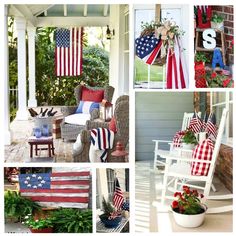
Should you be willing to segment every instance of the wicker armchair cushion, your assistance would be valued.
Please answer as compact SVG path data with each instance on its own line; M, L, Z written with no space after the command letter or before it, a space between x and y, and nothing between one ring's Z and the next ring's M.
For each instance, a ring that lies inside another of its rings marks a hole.
M81 100L84 101L101 102L103 100L104 96L104 90L95 90L88 88L84 86L83 85L82 90Z
M80 113L76 114L73 114L65 117L65 122L69 124L79 125L83 125L85 126L87 120L90 120L90 114L87 114Z
M100 103L88 101L81 101L75 113L78 113L89 114L93 111L91 110L98 109L99 109L100 105Z

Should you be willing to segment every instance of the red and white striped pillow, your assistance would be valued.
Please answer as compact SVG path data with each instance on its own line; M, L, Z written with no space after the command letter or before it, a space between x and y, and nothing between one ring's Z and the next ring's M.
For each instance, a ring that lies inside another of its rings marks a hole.
M201 163L196 161L199 160L211 160L212 158L213 151L214 147L214 145L211 139L205 139L205 140L196 146L193 153L193 159L197 160L191 163L191 173L192 175L203 176L207 176L209 171L210 165L210 163Z

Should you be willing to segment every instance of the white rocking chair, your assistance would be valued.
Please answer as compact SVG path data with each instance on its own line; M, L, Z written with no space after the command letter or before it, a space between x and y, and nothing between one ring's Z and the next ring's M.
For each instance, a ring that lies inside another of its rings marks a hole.
M170 198L174 198L166 195L167 189L174 191L178 191L178 186L186 185L194 189L201 189L205 197L205 201L208 199L220 200L221 199L231 199L233 194L225 195L210 196L210 191L215 170L216 162L218 156L221 143L222 136L224 131L225 122L227 117L228 111L224 108L222 115L218 131L218 133L214 147L212 158L210 161L204 160L192 160L199 163L210 163L210 167L207 176L201 176L191 175L191 164L191 159L187 158L183 158L180 151L179 155L175 156L171 153L167 154L168 155L163 156L166 160L165 170L163 180L163 186L161 200L161 204L164 205L165 199ZM207 213L212 213L223 212L232 210L232 205L218 208L213 208ZM172 183L175 187L169 188ZM200 183L205 185L203 186L198 184Z
M165 165L165 159L162 158L163 155L169 154L170 151L173 151L174 147L173 146L172 140L152 140L155 144L154 154L154 158L153 169L155 170L160 167L164 169ZM189 113L185 112L183 118L181 131L185 130L189 127L190 121L192 118L194 114L195 113ZM167 144L169 145L169 149L166 150L160 149L160 145L164 145L162 144ZM201 116L201 112L199 112L197 113L199 117Z

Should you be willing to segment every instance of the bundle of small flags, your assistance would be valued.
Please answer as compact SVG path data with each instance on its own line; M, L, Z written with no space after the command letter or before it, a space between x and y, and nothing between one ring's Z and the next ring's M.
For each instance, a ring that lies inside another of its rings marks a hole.
M194 132L195 134L201 132L206 132L208 136L208 138L215 139L216 139L217 135L217 128L218 130L216 123L216 118L214 113L211 113L207 118L207 115L204 116L203 121L195 112L191 120L188 128Z

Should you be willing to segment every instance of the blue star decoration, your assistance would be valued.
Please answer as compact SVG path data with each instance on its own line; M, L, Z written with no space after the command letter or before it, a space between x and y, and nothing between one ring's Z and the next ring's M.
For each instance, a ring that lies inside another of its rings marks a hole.
M143 36L141 36L135 40L136 48L136 55L142 59L143 58L148 55L154 50L157 45L159 41L155 36L154 33L149 35Z
M124 202L122 206L122 210L129 211L129 203L128 202Z

